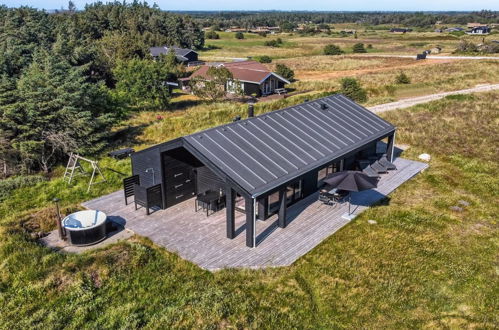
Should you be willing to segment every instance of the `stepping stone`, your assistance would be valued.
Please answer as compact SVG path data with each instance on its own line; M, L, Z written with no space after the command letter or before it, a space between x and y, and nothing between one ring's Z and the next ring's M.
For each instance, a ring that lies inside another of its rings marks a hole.
M460 205L466 207L470 205L470 203L464 200L459 200L458 203Z
M431 156L428 154L426 153L422 153L424 154L421 154L417 157L421 160L428 162L431 160Z
M450 210L458 212L461 212L465 210L461 207L457 206L452 206L451 205Z

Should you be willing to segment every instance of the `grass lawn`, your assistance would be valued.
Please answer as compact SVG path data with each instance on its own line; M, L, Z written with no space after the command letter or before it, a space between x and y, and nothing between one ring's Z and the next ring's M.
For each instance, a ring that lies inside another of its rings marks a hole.
M462 96L457 96L382 115L398 127L397 143L410 145L405 157L415 158L421 152L432 154L431 168L394 192L387 201L368 210L290 267L264 270L231 270L209 273L140 237L80 256L58 254L40 246L29 234L34 231L50 228L51 209L46 207L48 198L62 194L67 206L74 208L76 203L118 187L120 176L111 177L109 188L99 187L89 195L84 193L85 180L80 180L77 186L69 189L57 179L17 191L0 208L0 328L169 328L416 328L423 327L456 328L469 327L492 328L498 324L498 237L497 226L499 179L497 159L499 112L499 92ZM213 124L221 119L207 109L197 109L174 115L179 119L195 120L191 125ZM163 132L156 126L140 134L150 134L146 141L163 134L176 135L198 127L184 127L179 124L181 131ZM105 159L102 166L129 172L127 161L118 162ZM461 200L470 203L460 212L449 210ZM267 111L283 104L260 105L259 112ZM377 225L368 224L367 219L376 219Z

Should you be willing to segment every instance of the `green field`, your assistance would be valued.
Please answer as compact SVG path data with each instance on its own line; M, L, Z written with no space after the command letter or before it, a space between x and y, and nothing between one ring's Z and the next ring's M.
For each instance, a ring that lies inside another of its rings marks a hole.
M100 186L90 194L85 193L85 180L81 179L76 187L68 188L56 174L53 180L17 190L0 207L0 329L43 328L267 328L492 328L497 325L498 239L497 225L499 180L497 154L499 111L498 92L453 97L403 110L387 113L382 116L399 127L398 143L409 146L404 157L415 158L421 152L432 154L430 168L400 188L386 201L368 210L290 267L264 270L231 270L209 273L140 237L83 255L61 255L39 245L30 233L53 228L52 211L47 201L56 195L62 197L64 206L72 210L82 201L119 188L121 175L105 170L111 182L106 186ZM229 120L233 114L244 111L242 107L223 106L219 113L208 107L176 112L151 125L152 112L137 118L150 125L136 137L145 144L183 134ZM115 162L105 157L102 162L103 167L129 173L128 160ZM257 105L257 113L284 106L284 102L300 102L300 97ZM450 210L461 200L470 204L460 212ZM367 219L376 219L377 225L368 224Z

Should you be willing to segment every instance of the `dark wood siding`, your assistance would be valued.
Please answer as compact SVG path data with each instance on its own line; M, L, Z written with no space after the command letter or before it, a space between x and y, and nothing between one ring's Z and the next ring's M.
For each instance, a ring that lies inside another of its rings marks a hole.
M187 54L186 53L185 57L188 58L188 62L198 61L198 54L195 52L191 52Z
M244 94L250 96L253 94L256 94L257 96L261 96L261 92L260 85L252 83L244 82Z
M156 184L162 183L162 173L161 160L160 153L158 148L151 148L140 152L132 154L131 158L132 168L132 173L139 176L141 186L148 187L152 186Z
M202 166L197 168L196 169L197 192L202 193L208 190L219 191L220 189L225 190L226 183L214 173L206 166Z
M170 207L187 199L191 198L196 195L196 180L194 166L197 162L192 155L182 148L179 148L163 153L163 174L164 178L163 183L165 193L166 207Z

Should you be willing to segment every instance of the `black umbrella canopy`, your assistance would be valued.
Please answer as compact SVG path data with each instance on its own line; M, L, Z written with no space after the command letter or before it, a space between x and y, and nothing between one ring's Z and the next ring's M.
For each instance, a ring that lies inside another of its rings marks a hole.
M362 172L358 171L343 171L328 175L323 181L325 183L337 189L356 192L376 188L377 186L377 179L369 177Z

